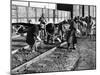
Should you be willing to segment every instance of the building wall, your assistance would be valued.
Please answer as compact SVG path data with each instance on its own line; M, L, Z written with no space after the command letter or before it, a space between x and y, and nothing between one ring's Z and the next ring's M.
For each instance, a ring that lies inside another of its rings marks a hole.
M82 10L83 6L81 5L79 5L79 16L82 17L83 15L82 14Z
M93 6L84 5L84 11L82 11L83 9L83 5L73 5L73 17L78 16L83 17L81 16L85 17L91 15L89 16L96 17L96 11L95 13L96 8L97 7ZM90 10L89 8L90 6ZM83 13L85 14L82 14Z
M41 8L32 7L20 6L14 6L13 4L12 9L12 20L13 24L15 22L26 22L27 24L28 20L32 20L32 23L39 23L39 21L38 21L42 14L44 14L44 18L45 17L47 22L51 23L55 23L60 22L66 19L66 20L70 18L71 16L70 12L69 11L65 11L53 9Z
M96 13L95 10L96 12L96 7L94 6L90 6L90 13L91 11L90 16L95 17L96 17Z
M79 5L73 5L73 17L78 16L79 16Z
M23 6L13 5L12 8L12 20L13 24L15 22L29 22L27 21L31 19L32 21L32 23L39 23L39 21L38 21L40 17L42 14L43 13L47 21L47 22L54 23L60 22L64 20L67 20L71 18L71 11L66 11L53 9L41 8L31 7ZM94 6L90 6L90 10L88 5L84 5L84 7L83 9L83 5L73 5L73 19L76 15L77 16L83 17L82 16L84 17L87 16L91 15L89 16L96 17L96 13L95 10L96 12L96 7ZM84 11L82 10L84 9Z
M89 9L88 11L89 8L86 4L84 7L84 17L87 16L89 16Z

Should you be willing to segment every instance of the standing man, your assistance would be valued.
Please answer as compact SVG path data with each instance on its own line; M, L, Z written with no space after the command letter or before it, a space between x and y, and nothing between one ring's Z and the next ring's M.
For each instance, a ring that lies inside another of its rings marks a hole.
M41 25L42 24L46 24L46 20L44 16L44 15L43 13L39 19Z
M44 14L42 14L40 18L39 19L39 20L41 27L42 30L40 34L41 37L44 41L46 34L46 20L44 16ZM42 37L41 35L42 33Z

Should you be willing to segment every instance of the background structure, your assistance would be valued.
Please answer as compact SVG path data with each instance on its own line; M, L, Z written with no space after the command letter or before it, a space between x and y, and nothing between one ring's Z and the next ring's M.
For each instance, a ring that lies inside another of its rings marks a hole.
M52 3L48 3L40 2L42 3L38 2L24 1L18 1L14 0L13 2L12 0L12 23L15 22L24 22L28 23L26 22L31 19L33 23L38 23L38 20L41 15L42 14L46 14L44 15L46 18L47 22L51 22L56 23L61 21L65 19L66 19L66 20L74 17L77 16L83 17L91 15L90 16L95 19L96 17L96 12L95 14L96 8L95 6L85 5L80 5L74 4L76 5L68 4Z

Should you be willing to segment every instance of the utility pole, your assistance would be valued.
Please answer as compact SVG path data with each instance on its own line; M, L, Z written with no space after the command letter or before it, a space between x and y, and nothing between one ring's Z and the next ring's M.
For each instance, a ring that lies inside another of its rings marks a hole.
M84 5L82 5L82 17L84 17Z
M26 7L27 17L27 23L29 20L29 12L30 2L28 2L28 7Z
M90 16L90 6L88 6L88 16Z
M55 9L53 9L53 23L55 23Z
M37 12L36 8L34 8L35 10L35 20L37 23Z
M16 5L16 20L18 24L18 7Z

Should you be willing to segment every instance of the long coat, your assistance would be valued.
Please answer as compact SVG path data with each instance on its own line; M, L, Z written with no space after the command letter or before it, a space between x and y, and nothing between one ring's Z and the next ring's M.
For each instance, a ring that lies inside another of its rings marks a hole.
M35 39L38 34L39 30L38 26L34 25L32 26L34 27L30 27L27 32L26 41L26 43L30 45L34 45L36 39Z
M71 30L67 31L66 35L67 34L66 38L68 43L72 43L73 44L77 43L77 39L75 34L76 32L76 28L74 27L74 23L72 21L70 24L70 28L69 29Z

